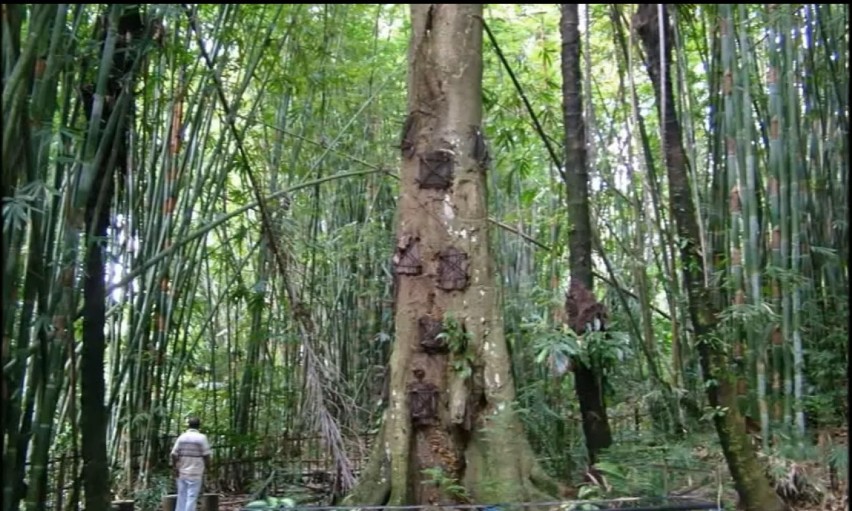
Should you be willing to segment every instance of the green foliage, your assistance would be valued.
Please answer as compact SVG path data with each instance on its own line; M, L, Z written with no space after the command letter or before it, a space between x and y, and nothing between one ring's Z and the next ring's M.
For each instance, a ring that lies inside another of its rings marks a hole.
M718 406L713 407L709 406L706 406L700 420L709 422L713 420L718 417L724 417L727 413L729 409L728 407Z
M555 328L549 328L543 322L539 321L534 323L529 323L522 325L534 339L534 349L537 354L535 359L536 363L541 364L549 360L563 360L581 353L579 338L567 325L560 325Z
M835 445L830 448L826 461L833 467L837 469L839 477L844 478L848 478L848 446L844 445Z
M768 326L778 322L780 318L769 302L763 302L758 304L735 304L728 307L719 314L719 318L723 323L741 326L745 326L759 332L765 332Z
M134 506L141 511L152 511L161 509L162 501L162 497L168 493L173 481L171 476L167 474L157 474L151 480L148 486L142 489L136 490L133 497L134 501Z
M807 355L805 359L807 380L812 389L804 399L803 407L811 420L821 425L840 425L848 421L848 355L848 297L829 296L828 301L832 304L833 312L824 311L815 306L808 306L810 341L806 350Z
M452 354L463 355L468 349L471 338L471 334L467 332L462 321L458 320L453 315L449 315L444 318L442 332L438 334L437 338L445 341Z
M584 361L592 367L598 368L604 374L610 374L632 354L628 336L625 332L609 331L588 332L582 336L584 349L580 354Z
M476 357L470 345L472 334L466 330L463 321L459 320L451 315L444 317L442 332L437 335L435 339L440 339L444 341L449 349L450 353L450 363L453 369L464 378L469 378L472 374L472 366Z
M448 496L459 501L467 501L469 497L467 490L456 478L448 476L441 466L424 468L421 472L427 479L422 481L421 484L428 485L433 485Z
M50 198L59 196L59 193L53 190L40 181L33 181L19 188L13 197L2 197L3 225L5 230L23 229L34 213L44 213L44 205Z
M722 457L714 438L709 433L700 433L683 440L657 438L656 434L647 432L633 442L617 443L603 453L595 467L600 474L599 481L590 481L584 485L589 498L646 497L659 497L669 495L677 488L691 487L706 488L713 492L717 491L715 470Z
M568 358L576 356L585 364L599 369L602 374L608 375L614 372L618 366L632 355L628 334L616 331L589 331L579 336L565 324L550 328L540 321L523 325L534 338L535 361L539 364L549 361L557 367L553 368L560 374L563 372Z

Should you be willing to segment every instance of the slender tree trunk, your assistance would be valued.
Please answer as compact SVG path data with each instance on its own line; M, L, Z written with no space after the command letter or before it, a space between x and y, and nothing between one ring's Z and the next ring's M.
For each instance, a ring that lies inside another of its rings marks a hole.
M584 296L593 299L592 250L592 238L589 203L588 174L586 159L586 140L583 116L579 21L577 4L562 4L561 32L562 40L563 110L565 130L565 176L569 230L569 260L572 291L583 288L588 292ZM594 463L599 452L612 444L612 438L602 391L603 377L600 370L575 359L573 363L575 378L575 387L580 407L590 464ZM570 314L568 319L576 333L582 335L585 331L585 325ZM568 301L580 299L569 292ZM576 304L565 304L570 312Z
M106 447L106 429L108 416L105 404L104 358L105 344L105 295L104 244L109 216L108 205L104 204L99 214L95 215L90 210L87 225L89 239L85 265L83 320L83 339L81 355L81 417L83 472L85 491L85 508L90 511L108 509L110 498L109 476ZM111 190L105 194L105 201L110 199Z
M522 426L512 408L515 392L501 315L498 310L498 292L488 241L486 182L487 153L481 134L482 6L470 4L412 4L412 33L409 52L409 113L401 145L403 153L397 227L395 337L390 363L389 405L368 466L348 501L358 504L411 504L522 501L551 497L559 490L537 465Z
M109 510L111 493L107 451L107 426L109 415L105 403L106 292L105 275L105 248L114 194L114 169L126 166L125 130L130 126L126 119L130 104L129 97L119 98L123 94L128 95L130 90L123 81L131 66L131 58L127 56L129 35L138 33L142 26L138 8L122 15L123 8L113 6L106 24L107 32L104 36L105 55L109 44L115 44L116 50L111 60L105 59L112 68L106 85L107 97L101 117L92 116L93 97L87 102L90 106L87 110L90 123L99 123L99 147L104 155L100 160L93 185L85 199L86 244L85 271L83 286L83 338L80 363L81 375L81 447L86 511Z
M744 420L738 409L733 375L728 372L728 359L720 340L714 337L718 321L710 291L705 284L696 209L692 201L686 158L681 139L681 130L675 111L669 70L671 58L671 32L665 11L661 35L657 4L641 4L632 21L640 37L645 51L646 67L653 84L664 131L664 148L669 184L670 203L678 236L681 241L680 255L684 269L690 316L696 334L698 351L710 406L716 409L714 422L726 460L742 504L747 511L785 511L789 508L774 492L746 434ZM661 58L661 37L665 39Z

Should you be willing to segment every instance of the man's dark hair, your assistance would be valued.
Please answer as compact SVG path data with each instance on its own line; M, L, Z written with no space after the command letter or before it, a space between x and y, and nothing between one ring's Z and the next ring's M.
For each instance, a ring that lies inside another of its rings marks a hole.
M188 418L187 423L188 427L192 429L198 429L200 426L200 419L196 417L192 417Z

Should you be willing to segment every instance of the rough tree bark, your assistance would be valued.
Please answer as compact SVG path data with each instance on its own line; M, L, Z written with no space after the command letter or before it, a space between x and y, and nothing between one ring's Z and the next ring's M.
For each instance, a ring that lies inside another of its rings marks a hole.
M670 77L672 31L667 14L663 8L663 35L659 29L658 4L641 4L632 21L644 47L646 68L653 84L659 113L664 117L664 151L669 184L670 205L681 247L680 256L684 270L690 317L695 331L700 362L706 385L709 404L719 411L714 416L714 422L726 460L742 505L748 511L785 511L789 509L773 490L746 433L744 420L738 409L734 375L728 370L729 364L721 339L714 335L718 323L717 314L709 289L705 285L699 232L695 207L691 198L686 156L682 143L681 129L676 115ZM660 54L661 34L663 38L663 61Z
M368 465L347 501L353 504L416 504L517 501L552 497L560 490L536 462L520 422L512 408L515 395L493 267L489 251L485 175L487 155L480 130L481 116L482 40L481 5L427 4L411 6L412 30L409 51L408 117L403 132L400 195L398 203L397 248L394 260L396 286L395 339L390 361L389 404Z
M563 111L565 131L565 178L567 199L570 281L569 292L566 298L566 309L568 325L578 334L583 334L588 317L580 317L603 311L603 307L595 301L593 293L592 255L592 237L589 207L588 172L586 162L586 142L583 116L579 21L577 4L563 4L560 24L562 40ZM579 403L590 466L595 463L598 453L612 444L612 437L602 392L602 375L594 368L575 358L572 363L575 377L575 387Z

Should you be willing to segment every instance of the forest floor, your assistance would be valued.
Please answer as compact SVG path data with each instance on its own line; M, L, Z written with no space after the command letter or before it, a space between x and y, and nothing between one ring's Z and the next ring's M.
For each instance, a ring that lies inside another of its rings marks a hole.
M775 479L776 490L787 493L787 500L795 511L849 511L847 472L848 428L844 427L819 432L820 442L808 456L786 456L783 449L774 450L769 454L760 454ZM727 503L736 502L737 498L729 479L722 453L706 447L713 444L694 437L683 447L688 449L691 469L680 473L675 467L680 456L673 446L667 446L666 451L670 456L664 456L666 494L712 502L720 500ZM613 453L612 458L620 460L619 470L624 478L610 476L606 488L586 498L593 499L608 499L660 492L658 484L652 484L650 474L661 465L647 462L648 456L661 455L659 451L639 453L639 448L628 446ZM249 494L228 494L220 496L219 511L239 511L253 498ZM839 469L832 473L826 460L832 458ZM323 502L305 502L297 498L303 504L328 505ZM312 493L322 492L322 488L310 487ZM630 455L626 455L625 449L630 449ZM275 495L282 498L289 495Z
M805 451L799 450L796 455L789 455L796 450L793 446L770 449L770 454L759 452L759 457L767 466L777 492L782 495L793 511L849 511L848 458L848 426L819 430L817 446ZM693 448L697 459L701 460L709 472L725 478L725 483L715 483L709 478L704 478L704 483L688 484L682 489L674 488L670 494L694 497L704 501L736 502L738 498L728 475L724 458L718 450L709 451L706 447ZM837 469L831 470L828 459L833 459Z

